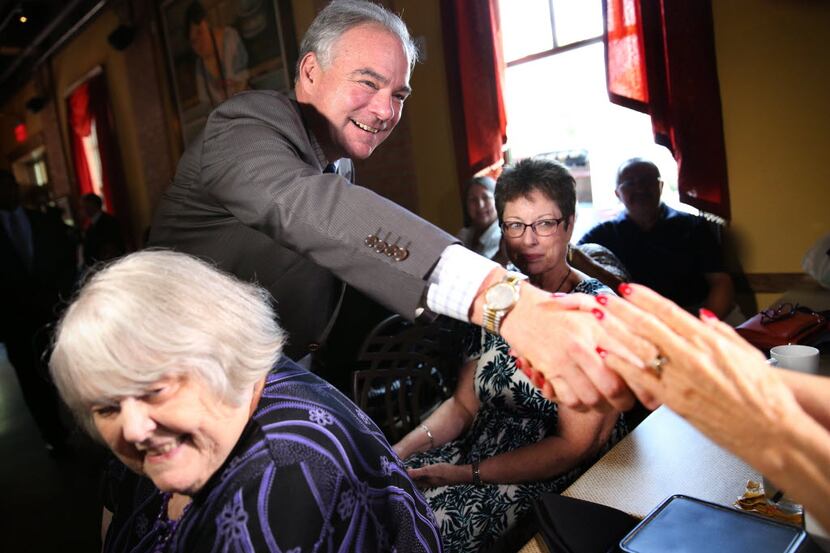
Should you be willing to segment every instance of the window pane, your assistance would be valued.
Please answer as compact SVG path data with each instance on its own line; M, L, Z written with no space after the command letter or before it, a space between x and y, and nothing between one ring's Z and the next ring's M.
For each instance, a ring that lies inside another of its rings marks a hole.
M505 61L509 62L532 54L549 50L553 48L550 13L548 0L500 0L499 5Z
M647 115L612 104L608 101L605 81L604 48L601 42L508 68L506 74L505 98L508 121L508 144L513 160L553 152L585 152L587 160L586 178L590 179L593 206L580 204L573 238L574 242L595 223L610 217L621 208L614 194L617 166L628 158L639 156L650 159L658 165L665 183L663 199L673 207L679 205L676 190L676 164L667 149L654 143L650 119Z
M603 25L601 0L553 0L555 29L557 46L564 46L578 41L597 37L603 34Z

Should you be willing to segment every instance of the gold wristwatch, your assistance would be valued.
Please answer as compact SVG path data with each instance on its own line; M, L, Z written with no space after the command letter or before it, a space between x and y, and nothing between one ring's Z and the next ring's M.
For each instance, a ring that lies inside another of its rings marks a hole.
M506 315L515 305L518 302L520 294L520 282L526 278L522 273L512 272L507 272L503 277L501 281L489 287L485 293L485 303L483 307L483 325L486 330L493 333L500 334L501 323Z

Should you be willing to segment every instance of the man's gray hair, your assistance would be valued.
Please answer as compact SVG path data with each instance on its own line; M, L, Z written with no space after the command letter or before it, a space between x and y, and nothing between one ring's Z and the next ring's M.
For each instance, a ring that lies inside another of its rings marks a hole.
M56 332L55 345L50 361L50 370L59 392L80 423L95 437L90 407L97 402L111 402L114 398L147 394L147 386L164 377L182 375L198 378L226 402L237 406L249 396L254 384L270 371L280 356L285 336L277 322L268 292L258 286L241 281L192 256L170 251L148 250L129 255L107 266L89 278L61 319Z
M295 79L299 77L300 64L305 55L311 52L316 54L323 68L327 67L331 61L333 45L346 32L352 28L365 24L374 24L382 26L388 31L398 37L401 42L408 60L410 72L419 58L418 48L411 37L405 23L397 15L374 3L363 0L332 0L314 19L302 40L295 70Z

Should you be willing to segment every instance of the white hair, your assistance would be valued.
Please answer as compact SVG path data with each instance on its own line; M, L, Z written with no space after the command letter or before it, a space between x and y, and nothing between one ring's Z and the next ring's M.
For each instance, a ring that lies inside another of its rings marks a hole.
M164 377L184 374L196 376L225 401L239 406L253 385L271 370L281 353L285 335L277 322L268 292L256 285L243 282L192 256L170 251L148 250L129 255L107 266L89 278L63 316L57 328L50 369L59 393L80 422L95 435L89 407L95 402L124 396L145 394L148 385Z
M315 18L302 39L295 74L298 78L300 64L305 55L311 52L315 53L322 67L327 67L331 60L333 45L343 34L352 28L366 24L377 24L399 38L409 63L410 72L419 59L418 48L412 39L406 26L400 17L381 6L365 0L332 0Z

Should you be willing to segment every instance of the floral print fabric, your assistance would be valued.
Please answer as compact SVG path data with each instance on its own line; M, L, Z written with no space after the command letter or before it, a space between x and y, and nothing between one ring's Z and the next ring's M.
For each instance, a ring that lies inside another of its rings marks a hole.
M413 468L436 463L466 464L485 459L535 443L557 432L558 411L557 404L547 400L522 372L516 369L514 359L508 354L509 346L502 338L475 327L468 334L465 350L468 359L478 358L474 382L480 406L475 418L466 434L458 439L428 451L410 456L404 463ZM489 545L515 525L519 518L529 510L535 497L547 492L561 492L589 466L592 461L548 480L520 484L450 485L426 490L425 494L439 524L445 549L449 553L475 552ZM596 280L590 279L580 283L573 291L592 294L613 292ZM599 454L605 452L625 434L625 426L621 416L608 443Z

